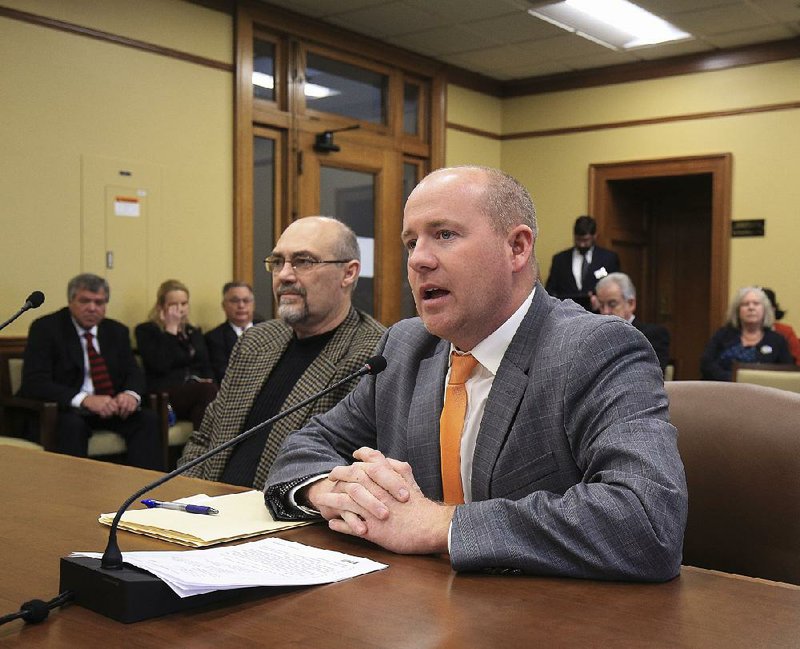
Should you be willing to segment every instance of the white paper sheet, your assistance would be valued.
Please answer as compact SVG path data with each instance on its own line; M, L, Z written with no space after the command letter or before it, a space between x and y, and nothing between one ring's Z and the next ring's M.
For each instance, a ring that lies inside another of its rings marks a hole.
M234 546L190 551L142 552L123 552L123 561L152 573L164 581L180 598L220 590L259 586L288 586L311 585L335 582L383 569L388 566L368 559L317 548L278 538L270 538ZM102 554L94 552L76 552L69 556L101 558Z

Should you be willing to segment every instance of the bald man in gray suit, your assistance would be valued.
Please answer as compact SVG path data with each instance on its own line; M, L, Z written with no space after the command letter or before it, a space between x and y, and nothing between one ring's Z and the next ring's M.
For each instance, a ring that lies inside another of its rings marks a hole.
M411 194L405 208L402 239L409 253L409 280L421 319L405 320L390 328L377 349L389 362L384 373L364 379L344 401L287 439L267 479L266 499L274 514L285 519L323 516L334 531L360 536L399 553L449 553L453 569L611 579L659 581L678 575L688 503L685 480L657 358L644 335L620 320L593 315L573 304L550 298L537 280L533 250L536 234L535 210L526 190L510 176L493 169L465 167L433 171ZM440 416L448 400L446 388L452 356L469 352L479 362L466 381L467 407L458 450L463 501L448 502L443 488L446 447L439 440Z

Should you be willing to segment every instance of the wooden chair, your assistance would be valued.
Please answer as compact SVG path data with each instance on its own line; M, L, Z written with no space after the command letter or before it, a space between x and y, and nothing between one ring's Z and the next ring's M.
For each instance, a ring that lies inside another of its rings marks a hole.
M56 426L58 414L58 407L57 403L24 398L15 396L21 383L23 360L23 351L0 351L0 406L2 406L2 430L4 435L17 434L12 436L21 437L20 423L22 419L32 420L38 429L38 443L46 450L54 452L57 448ZM87 456L94 458L108 458L122 455L127 451L124 437L112 431L97 430L89 437ZM157 395L148 395L145 406L157 409L161 406ZM164 448L164 457L167 458L166 434L167 428L163 423L161 428Z
M732 382L755 384L800 393L800 366L792 364L744 363L733 362Z
M673 381L666 384L671 418L678 431L678 443L687 478L689 499L688 522L684 539L684 564L800 585L800 395L782 390L742 383L702 381Z

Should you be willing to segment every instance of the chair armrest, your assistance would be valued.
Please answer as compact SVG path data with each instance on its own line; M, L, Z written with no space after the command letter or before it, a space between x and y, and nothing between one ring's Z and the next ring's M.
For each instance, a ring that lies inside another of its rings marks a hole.
M58 403L43 401L15 396L1 396L0 403L4 409L15 410L23 410L29 412L36 413L39 418L40 438L39 442L47 451L55 451L57 447L56 425L58 414Z

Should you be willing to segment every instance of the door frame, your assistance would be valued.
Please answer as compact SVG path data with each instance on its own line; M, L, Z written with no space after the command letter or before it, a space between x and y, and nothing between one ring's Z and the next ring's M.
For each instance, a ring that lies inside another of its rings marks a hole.
M732 178L732 154L724 153L706 156L695 156L596 164L589 164L589 213L597 219L599 235L598 239L601 244L608 245L604 233L608 232L607 224L611 219L612 206L609 181L632 180L659 177L671 177L710 174L712 179L710 261L710 291L708 308L709 318L709 337L724 321L729 299L728 290L729 282Z

